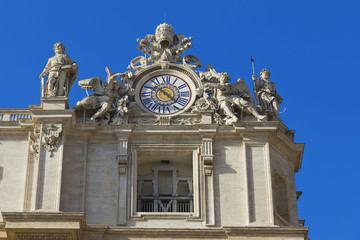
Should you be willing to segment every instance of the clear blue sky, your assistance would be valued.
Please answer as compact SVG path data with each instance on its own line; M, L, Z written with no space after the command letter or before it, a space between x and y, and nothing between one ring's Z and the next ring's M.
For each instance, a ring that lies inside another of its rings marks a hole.
M261 1L257 0L217 1L50 1L31 1L1 0L0 5L0 73L1 83L0 108L26 108L30 105L40 105L40 82L38 78L49 57L53 56L53 43L62 42L67 48L67 53L79 66L78 80L97 76L106 77L105 69L106 65L114 72L125 72L130 60L142 54L137 48L136 38L142 38L149 33L153 34L157 25L163 22L165 13L167 22L174 27L175 32L194 37L193 46L187 53L197 56L204 66L211 63L218 72L228 72L232 80L243 77L252 90L250 55L254 58L258 75L261 68L269 69L278 91L283 98L282 108L287 108L287 112L281 115L284 123L291 129L296 130L295 141L306 143L302 169L296 174L297 191L305 191L298 202L299 217L306 219L306 226L310 227L309 238L314 239L360 239L359 216L360 176L359 137L360 109L357 101L360 90L359 68L360 64L360 1ZM71 107L87 94L75 83L69 95Z

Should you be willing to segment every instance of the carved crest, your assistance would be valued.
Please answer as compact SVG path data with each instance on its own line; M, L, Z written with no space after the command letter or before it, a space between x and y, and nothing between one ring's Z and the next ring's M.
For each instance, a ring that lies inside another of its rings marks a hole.
M57 151L59 146L59 141L61 137L62 129L62 124L44 124L42 128L43 135L42 142L43 147L49 152L49 156L52 157L53 157L53 152Z

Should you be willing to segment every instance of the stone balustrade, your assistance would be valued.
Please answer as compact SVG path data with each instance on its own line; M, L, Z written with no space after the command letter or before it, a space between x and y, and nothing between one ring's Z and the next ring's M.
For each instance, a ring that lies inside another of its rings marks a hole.
M27 109L0 109L0 121L17 121L21 119L31 119L31 114L29 110Z

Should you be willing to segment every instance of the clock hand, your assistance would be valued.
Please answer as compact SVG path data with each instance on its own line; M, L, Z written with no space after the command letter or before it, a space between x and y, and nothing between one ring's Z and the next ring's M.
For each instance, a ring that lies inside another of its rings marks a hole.
M159 91L160 91L165 95L170 98L171 101L173 98L173 96L172 96L168 93L162 89L159 89Z

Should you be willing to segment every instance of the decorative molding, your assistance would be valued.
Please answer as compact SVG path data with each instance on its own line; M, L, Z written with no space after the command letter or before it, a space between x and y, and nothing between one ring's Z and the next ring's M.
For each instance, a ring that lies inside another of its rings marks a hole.
M71 239L70 235L66 234L67 235L61 234L17 234L16 236L16 240L69 240Z
M212 165L213 163L214 156L212 150L212 139L210 139L204 138L202 141L201 157L203 161L204 165Z
M35 126L35 128L31 131L28 132L29 146L29 151L31 155L35 158L38 158L39 154L40 146L40 130L39 126Z
M42 129L43 134L42 143L43 147L48 151L49 151L49 156L52 157L53 157L53 152L57 151L59 146L59 141L61 137L62 129L62 124L43 124Z

